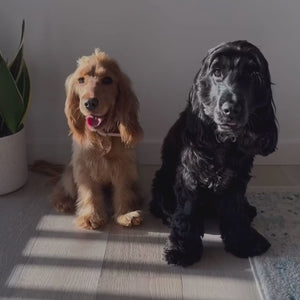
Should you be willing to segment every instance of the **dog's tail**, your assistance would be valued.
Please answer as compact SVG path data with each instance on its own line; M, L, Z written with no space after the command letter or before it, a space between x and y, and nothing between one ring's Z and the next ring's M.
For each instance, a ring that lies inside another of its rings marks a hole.
M30 170L33 172L46 175L50 177L51 177L50 182L53 184L57 183L60 179L65 167L64 165L51 163L47 161L43 160L37 160L30 166Z

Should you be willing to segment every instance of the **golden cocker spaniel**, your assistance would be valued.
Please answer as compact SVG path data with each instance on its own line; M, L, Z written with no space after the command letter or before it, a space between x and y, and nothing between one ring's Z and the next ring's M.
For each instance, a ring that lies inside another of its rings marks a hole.
M63 212L73 211L76 207L77 218L76 222L79 227L90 229L96 229L108 222L108 215L106 211L104 201L106 188L111 186L115 220L119 224L125 226L139 225L142 221L141 208L142 203L137 191L137 185L138 175L134 148L143 135L142 129L138 121L138 100L131 87L130 80L121 70L117 62L97 48L92 55L81 57L77 63L77 69L66 79L66 91L67 95L65 107L65 112L73 141L73 152L71 162L66 168L60 180L55 187L51 201L56 210Z

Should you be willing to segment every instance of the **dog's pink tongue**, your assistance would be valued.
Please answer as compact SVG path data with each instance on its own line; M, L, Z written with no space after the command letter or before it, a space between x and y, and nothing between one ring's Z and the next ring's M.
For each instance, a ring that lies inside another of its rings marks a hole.
M88 116L86 119L87 123L90 127L96 128L101 125L102 119L100 117L92 116Z

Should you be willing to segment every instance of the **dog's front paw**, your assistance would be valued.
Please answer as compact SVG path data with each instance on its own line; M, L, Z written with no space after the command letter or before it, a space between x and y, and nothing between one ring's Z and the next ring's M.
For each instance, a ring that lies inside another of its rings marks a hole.
M200 260L202 255L203 250L203 246L200 240L200 243L194 247L189 247L189 250L177 248L172 245L168 244L165 249L165 258L168 264L171 264L180 266L185 267L193 264Z
M251 227L242 234L235 235L231 233L231 237L227 240L226 235L223 239L225 246L225 250L233 254L238 257L242 258L246 258L255 256L260 255L266 252L270 248L271 244L259 233Z
M106 215L101 216L97 214L93 213L88 215L80 216L76 219L76 225L81 228L86 229L94 230L104 226L107 223L108 219Z
M135 210L137 211L132 211L122 215L117 216L116 218L116 222L121 225L125 227L137 226L141 224L143 220L142 216L142 212L139 210Z

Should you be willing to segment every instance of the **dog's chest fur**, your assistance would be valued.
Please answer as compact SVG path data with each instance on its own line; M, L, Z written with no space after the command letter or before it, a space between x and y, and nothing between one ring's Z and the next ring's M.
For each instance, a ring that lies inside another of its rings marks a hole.
M197 149L197 156L202 159L198 165L198 177L200 186L204 187L208 189L213 192L219 193L228 188L237 180L240 180L239 176L244 177L248 180L248 169L243 169L246 159L248 162L249 158L244 155L239 151L237 149L234 143L222 143L217 145L213 148L207 149Z
M112 145L110 152L106 154L103 154L102 150L94 146L83 148L74 143L73 148L73 153L72 162L74 170L74 176L76 181L76 177L86 176L88 180L93 180L94 182L105 183L105 184L113 182L116 177L120 176L120 169L124 168L131 172L132 167L132 163L135 162L135 151L132 149L126 149L119 138L113 138Z

